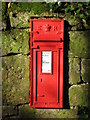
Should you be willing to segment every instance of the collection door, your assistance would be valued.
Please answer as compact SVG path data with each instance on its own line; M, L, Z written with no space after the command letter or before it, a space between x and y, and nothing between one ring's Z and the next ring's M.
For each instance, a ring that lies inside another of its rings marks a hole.
M59 50L52 50L54 51L46 50L34 50L34 61L35 59L34 65L33 63L35 70L34 68L34 72L33 72L35 76L33 76L34 80L35 85L34 83L33 85L35 86L33 86L35 90L34 92L35 96L35 101L38 103L44 103L48 104L46 103L52 104L54 103L55 104L59 102L59 79L60 81L59 70L60 67L59 62L60 62L59 57Z

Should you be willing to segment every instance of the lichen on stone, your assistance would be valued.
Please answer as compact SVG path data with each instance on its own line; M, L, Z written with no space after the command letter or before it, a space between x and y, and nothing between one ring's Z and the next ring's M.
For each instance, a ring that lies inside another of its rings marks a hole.
M2 47L3 45L2 55L7 55L9 53L20 53L25 54L29 53L29 31L28 31L24 29L25 30L19 29L21 30L17 29L11 29L13 30L9 31L2 32Z
M9 104L10 105L15 105L20 104L25 102L29 102L29 58L25 56L19 55L15 56L5 57L2 59L2 65L3 69L2 74L2 80L3 90L2 88L3 92L3 104L5 105Z
M70 106L80 106L78 105L86 106L87 108L88 104L88 99L89 95L88 97L89 93L88 95L89 90L89 86L87 84L84 84L80 85L74 85L69 88L69 100Z
M74 84L79 84L77 83L81 82L80 75L80 62L79 58L69 58L69 84L73 85Z
M89 36L90 32L90 31L71 31L70 33L69 31L70 42L69 46L70 50L69 51L69 57L73 57L86 58L90 58L90 49L89 51L90 47L90 34Z

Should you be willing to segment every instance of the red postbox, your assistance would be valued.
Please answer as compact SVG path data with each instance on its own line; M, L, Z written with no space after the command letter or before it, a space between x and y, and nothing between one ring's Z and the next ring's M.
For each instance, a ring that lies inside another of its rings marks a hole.
M31 19L31 32L30 39L30 62L30 107L33 108L62 108L63 106L63 56L64 38L64 20L56 19Z

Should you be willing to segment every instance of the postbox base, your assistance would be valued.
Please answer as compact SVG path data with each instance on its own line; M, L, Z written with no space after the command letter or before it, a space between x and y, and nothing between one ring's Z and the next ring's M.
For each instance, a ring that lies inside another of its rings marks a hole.
M54 104L48 103L35 103L29 107L32 108L40 108L38 109L47 108L45 109L52 108L50 109L55 108L53 109L58 108L63 108L62 104L57 104L59 103L56 104L52 103Z

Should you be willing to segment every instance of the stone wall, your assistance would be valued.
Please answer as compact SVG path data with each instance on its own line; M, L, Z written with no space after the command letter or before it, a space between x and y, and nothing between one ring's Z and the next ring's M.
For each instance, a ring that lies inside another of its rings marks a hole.
M11 8L8 7L8 3L3 3L2 10L2 29L1 27L2 33L2 48L3 46L2 53L2 65L2 92L3 92L2 96L3 108L2 106L3 115L3 119L6 118L60 118L88 118L89 106L89 87L90 79L89 81L90 61L90 32L89 25L87 24L88 27L84 28L83 27L82 23L80 22L78 18L70 19L70 18L69 14L65 16L65 15L48 12L48 6L44 11L44 7L39 8L37 13L33 12L39 7L42 6L40 2L39 5L37 5L31 7L30 4L22 10L20 12L18 5L16 4L9 7ZM64 108L62 109L31 109L30 106L30 70L29 72L30 66L30 19L32 16L35 17L50 17L63 18L65 21L64 50L64 96L63 100ZM35 8L32 10L32 7ZM12 8L14 9L9 9ZM30 10L25 10L28 9Z

